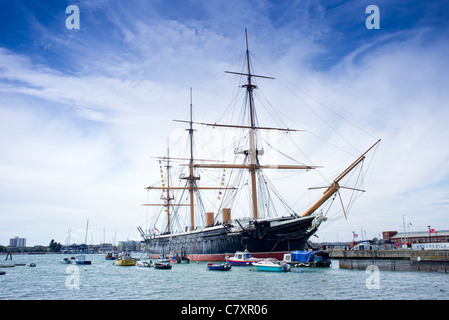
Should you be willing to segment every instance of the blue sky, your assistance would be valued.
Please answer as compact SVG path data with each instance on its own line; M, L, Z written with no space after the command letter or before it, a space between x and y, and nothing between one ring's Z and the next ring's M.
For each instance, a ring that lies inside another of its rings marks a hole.
M385 230L399 229L404 217L417 232L431 225L437 229L449 229L448 208L449 152L446 147L449 115L448 65L449 5L444 1L155 1L148 0L124 1L0 0L0 202L0 213L4 221L0 228L0 244L7 244L11 236L27 237L29 244L47 244L52 239L65 243L68 229L72 229L72 240L82 242L86 220L90 218L93 242L103 241L103 228L108 242L117 231L117 239L138 239L136 227L145 221L146 211L139 204L146 202L145 186L157 179L157 165L149 158L165 151L166 137L180 128L170 120L187 117L189 88L194 87L196 115L199 121L216 121L231 101L237 80L222 72L241 67L245 29L247 29L255 70L294 84L294 98L276 90L283 87L276 82L260 82L270 101L311 133L312 142L300 141L316 162L326 166L329 158L335 159L323 172L330 176L378 138L382 139L366 187L368 191L355 203L350 219L333 221L318 232L321 240L350 240L353 230L364 229L370 239ZM380 30L368 30L365 25L368 5L378 5L380 12ZM77 5L80 10L80 30L70 30L65 27L68 5ZM317 147L316 135L345 151L337 157L323 146ZM342 133L337 138L333 129Z

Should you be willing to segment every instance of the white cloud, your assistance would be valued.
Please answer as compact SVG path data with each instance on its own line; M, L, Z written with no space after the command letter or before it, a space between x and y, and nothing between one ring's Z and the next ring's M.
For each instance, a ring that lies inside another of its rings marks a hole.
M370 237L402 224L402 213L418 227L429 224L446 228L449 223L442 212L447 209L446 179L449 175L449 152L444 147L448 133L447 44L436 41L426 42L427 29L415 35L403 33L380 38L377 42L356 48L332 68L316 70L309 64L315 54L328 54L329 48L315 40L328 38L331 30L325 25L308 38L293 27L301 23L317 27L323 16L320 8L317 21L313 20L307 10L303 12L310 22L292 21L277 29L269 18L243 23L245 15L241 9L225 31L219 31L225 20L223 12L231 8L211 6L205 10L213 15L208 24L200 20L177 21L165 19L154 14L150 22L144 19L150 14L144 10L134 17L132 9L114 13L113 7L102 16L116 28L97 33L84 31L85 39L72 34L66 39L59 39L57 34L47 34L46 39L73 51L67 63L80 68L77 72L66 72L61 68L36 63L32 56L24 56L5 49L0 50L1 81L0 86L0 165L1 213L11 218L0 231L0 243L15 235L24 236L39 244L51 238L64 242L69 227L80 241L84 241L83 228L88 217L96 241L103 238L103 226L109 235L118 230L117 239L138 238L136 227L144 223L146 209L139 205L147 200L144 188L158 179L158 165L149 157L165 154L167 135L174 139L184 126L173 123L171 119L186 119L188 115L189 87L193 86L195 119L199 121L226 121L227 111L241 79L222 73L226 70L238 71L241 65L244 26L250 30L250 49L255 55L255 72L273 74L278 80L259 80L263 95L286 117L287 126L305 128L308 132L295 135L295 142L316 165L325 165L321 172L329 177L353 161L356 155L376 141L366 131L382 139L366 183L367 192L355 204L347 221L341 220L323 226L318 235L328 240L351 239L353 230L363 227ZM300 174L300 185L305 188L321 184L322 176L315 174ZM263 114L265 107L258 100L261 124L276 125ZM281 138L287 148L296 151L295 156L305 162L304 156ZM308 204L307 194L294 208L299 210ZM256 9L265 14L271 9L262 3ZM293 204L303 192L287 196ZM291 86L287 79L296 85L289 91L278 81Z

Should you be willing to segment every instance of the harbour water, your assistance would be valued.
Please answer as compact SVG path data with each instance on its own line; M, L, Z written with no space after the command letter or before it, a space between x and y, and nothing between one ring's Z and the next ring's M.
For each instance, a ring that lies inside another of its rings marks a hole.
M338 260L333 260L331 268L292 268L291 272L279 273L259 272L250 267L232 267L231 271L226 272L208 271L205 262L185 264L173 264L172 270L157 270L153 268L125 267L114 266L114 261L105 260L103 255L87 255L92 265L60 264L60 260L68 255L15 255L12 261L17 264L35 263L37 267L20 266L0 269L7 272L0 276L0 300L215 300L395 300L449 300L449 282L447 273L365 270L353 270L339 269Z

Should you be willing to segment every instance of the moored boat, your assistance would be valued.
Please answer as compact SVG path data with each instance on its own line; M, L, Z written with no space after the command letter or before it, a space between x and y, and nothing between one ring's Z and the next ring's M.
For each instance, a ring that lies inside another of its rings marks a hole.
M286 272L290 271L290 265L284 261L280 261L276 259L272 258L268 258L261 261L253 263L253 267L254 265L258 271L279 272Z
M75 259L76 264L85 265L90 265L91 263L91 261L90 260L86 260L86 256L84 255L77 255Z
M157 269L170 269L172 268L172 264L171 266L170 262L157 262L155 263L154 264L154 268Z
M181 255L180 253L176 251L172 251L171 253L170 251L170 256L169 261L172 263L187 263L187 265L190 261L190 260L185 254L185 252L181 252Z
M61 258L60 263L65 264L71 264L72 262L70 258L66 258L66 257L62 259Z
M140 260L142 261L138 261L136 265L138 267L154 267L154 263L150 260Z
M284 261L295 267L330 267L331 263L330 256L328 252L322 251L300 251L298 250L284 255Z
M208 270L217 271L227 271L231 270L232 266L230 264L226 263L220 264L215 264L210 262L206 264L208 265L207 266Z
M256 258L252 257L251 253L250 253L246 250L244 251L237 251L233 257L228 257L228 255L225 259L227 264L234 266L249 266L253 265L253 263L260 261L264 259Z
M132 258L130 252L122 252L115 261L115 265L120 266L135 266L136 264L136 259Z
M157 262L162 263L164 263L165 264L170 262L170 258L167 258L164 254L160 254L158 258L157 257Z
M107 252L105 256L105 260L116 260L117 256L117 253L115 252Z

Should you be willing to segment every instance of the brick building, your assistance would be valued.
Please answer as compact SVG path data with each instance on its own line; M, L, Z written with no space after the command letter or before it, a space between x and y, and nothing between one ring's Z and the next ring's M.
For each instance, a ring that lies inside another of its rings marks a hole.
M408 232L386 231L382 231L383 239L388 240L395 243L404 243L406 242L411 244L418 243L441 242L448 242L449 238L449 230L442 230L438 231L434 229L430 229L429 231L413 232Z

